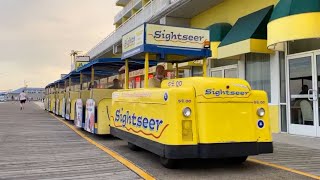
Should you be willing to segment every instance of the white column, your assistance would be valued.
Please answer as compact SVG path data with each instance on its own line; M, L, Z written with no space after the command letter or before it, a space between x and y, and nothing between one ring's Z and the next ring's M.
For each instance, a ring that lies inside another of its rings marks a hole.
M244 54L240 56L240 60L238 62L238 77L241 79L245 79L245 54Z
M280 76L279 53L277 52L275 53L270 55L270 67L271 91L271 99L270 104L273 105L279 105L280 103Z

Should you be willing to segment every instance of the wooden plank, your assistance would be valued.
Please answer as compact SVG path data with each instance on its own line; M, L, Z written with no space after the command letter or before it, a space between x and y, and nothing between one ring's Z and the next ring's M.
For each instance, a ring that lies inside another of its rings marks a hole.
M18 103L0 103L0 177L4 179L55 179L53 180L63 179L142 179L140 177L110 156L89 143L52 117L45 111L40 109L33 104L27 103L25 109L20 111Z

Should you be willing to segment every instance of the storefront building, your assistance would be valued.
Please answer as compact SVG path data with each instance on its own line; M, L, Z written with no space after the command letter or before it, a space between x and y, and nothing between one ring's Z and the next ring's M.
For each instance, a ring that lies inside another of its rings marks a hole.
M271 127L272 132L277 133L281 132L292 134L320 137L320 123L319 106L320 83L318 79L320 74L320 0L209 0L194 1L180 0L151 0L143 2L140 10L131 14L132 16L125 18L116 17L115 23L118 28L114 34L121 33L123 28L132 23L134 19L140 19L141 23L150 22L157 24L205 29L209 29L212 54L208 64L207 74L212 77L233 78L247 79L253 89L262 90L268 92ZM196 59L192 62L179 64L179 77L200 76L204 73L201 67L202 61ZM94 58L115 55L121 56L121 50L115 47L120 47L121 43L113 44L113 52L103 53L109 41L108 38L102 43L87 54ZM130 73L130 88L143 88L143 80L140 71ZM162 8L154 8L164 13L147 19L141 17L147 17L146 13L153 6L157 7L163 4ZM171 65L168 75L170 78L174 71L175 65ZM123 11L133 8L128 0ZM121 20L122 24L117 24ZM113 79L109 78L108 82Z
M213 53L209 65L207 74L213 77L240 78L246 79L251 85L253 89L265 90L268 94L270 111L270 117L272 125L271 130L276 133L281 132L292 134L312 136L320 136L320 126L319 105L318 101L320 92L320 83L318 79L320 72L320 26L318 22L320 18L320 0L309 0L305 1L297 0L268 0L260 1L244 0L240 1L236 0L226 0L197 15L190 20L190 26L196 28L205 28L210 29L210 33L211 48Z

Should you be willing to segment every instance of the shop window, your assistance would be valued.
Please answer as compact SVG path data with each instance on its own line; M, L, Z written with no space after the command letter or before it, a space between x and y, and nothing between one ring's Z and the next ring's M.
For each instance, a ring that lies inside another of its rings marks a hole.
M281 128L281 132L287 132L287 123L286 106L286 81L285 64L285 53L283 52L279 52L279 63L280 69L279 67L280 73L280 108Z
M306 39L302 40L297 40L289 42L288 43L288 54L302 53L303 52L311 51L320 49L320 39Z
M265 54L249 53L251 54L246 54L245 59L245 75L246 79L250 84L252 89L258 90L262 90L267 91L269 103L271 99L271 92L270 71L270 56L269 54Z
M191 74L192 72L192 77L199 77L203 76L203 68L200 66L201 67L195 66L193 68L192 66L192 70Z
M185 78L190 77L192 77L192 73L190 72L193 70L188 69L184 69L182 75L181 75L179 71L179 78L180 76L180 75Z

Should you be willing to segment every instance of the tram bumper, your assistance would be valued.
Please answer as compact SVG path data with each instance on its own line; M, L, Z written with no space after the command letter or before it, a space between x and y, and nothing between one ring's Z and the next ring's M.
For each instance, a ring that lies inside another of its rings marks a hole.
M175 146L171 145L165 145L164 150L164 157L171 159L178 159L201 158L220 158L239 157L256 155L260 154L273 153L273 146L272 142L242 142L240 143L219 143L209 144L187 145L182 146L180 145Z

